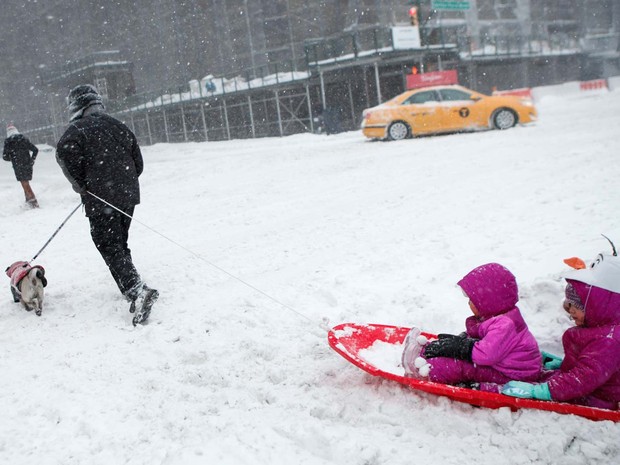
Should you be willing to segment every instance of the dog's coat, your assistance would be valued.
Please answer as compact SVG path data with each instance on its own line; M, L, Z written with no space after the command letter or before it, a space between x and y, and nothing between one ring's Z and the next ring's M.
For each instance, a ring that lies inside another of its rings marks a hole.
M22 303L26 310L30 311L34 310L39 317L42 312L44 293L44 288L47 284L44 268L39 265L31 266L28 262L22 261L18 261L9 266L6 270L6 274L11 278L11 290L15 301Z

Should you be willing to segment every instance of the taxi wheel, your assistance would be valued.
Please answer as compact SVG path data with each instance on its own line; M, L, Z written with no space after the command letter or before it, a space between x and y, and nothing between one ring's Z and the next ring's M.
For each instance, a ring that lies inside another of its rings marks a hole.
M400 121L396 121L391 124L388 128L387 132L389 140L402 140L408 138L410 134L410 129L408 125L404 122Z
M511 110L506 108L502 108L497 110L493 118L493 123L496 129L503 130L511 128L516 125L517 121L517 117L515 113Z

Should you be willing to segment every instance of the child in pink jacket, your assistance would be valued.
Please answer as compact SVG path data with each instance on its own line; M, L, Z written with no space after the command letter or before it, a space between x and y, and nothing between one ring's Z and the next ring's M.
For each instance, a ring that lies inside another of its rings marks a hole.
M516 304L518 300L518 288L514 275L500 264L490 263L475 268L457 283L469 299L469 305L473 315L465 319L466 332L459 335L440 334L437 340L429 343L417 327L412 329L405 340L402 361L406 376L447 384L462 384L473 385L480 382L480 389L498 391L499 386L510 380L536 381L540 376L542 369L541 355L537 342L529 330Z
M562 337L564 352L563 358L552 356L558 362L554 366L544 365L550 368L558 368L546 373L542 380L546 382L532 384L521 381L513 381L506 384L502 389L503 394L517 397L568 402L594 407L615 410L620 409L620 258L616 255L605 255L601 254L595 262L586 268L569 272L566 277L567 284L565 294L564 308L575 322L575 326L567 330Z

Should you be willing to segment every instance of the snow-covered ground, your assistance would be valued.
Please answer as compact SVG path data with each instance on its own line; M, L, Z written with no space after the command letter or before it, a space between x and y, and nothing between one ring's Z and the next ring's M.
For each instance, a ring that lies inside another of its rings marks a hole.
M8 277L0 309L0 464L175 464L306 464L391 465L419 463L494 465L508 463L610 464L620 462L620 425L545 412L483 409L424 394L366 374L329 349L323 326L348 322L417 325L430 332L460 332L470 309L455 283L473 267L494 260L514 271L520 285L520 306L542 348L558 353L561 334L571 324L561 308L563 259L574 255L589 258L609 247L601 232L620 243L620 142L620 91L563 95L538 92L539 123L510 130L424 138L391 143L366 141L358 131L334 136L300 135L283 138L144 147L145 171L141 179L143 203L137 207L130 242L136 264L147 282L162 293L148 325L133 328L127 306L90 240L87 220L79 210L35 262L45 266L49 283L43 315L39 318L11 302ZM55 162L53 152L40 153L32 183L42 209L22 210L22 192L7 162L0 169L0 263L31 259L79 201Z

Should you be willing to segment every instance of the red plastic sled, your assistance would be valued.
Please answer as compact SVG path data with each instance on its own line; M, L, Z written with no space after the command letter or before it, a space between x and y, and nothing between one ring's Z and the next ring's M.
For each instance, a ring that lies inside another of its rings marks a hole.
M401 345L410 328L375 324L362 325L351 323L345 323L334 327L328 334L328 342L333 349L350 362L372 375L389 379L422 391L438 395L442 395L454 400L481 407L492 408L508 407L514 411L523 408L537 409L564 414L573 414L597 421L602 420L620 421L620 412L565 403L517 398L494 393L485 392L404 377L404 370L400 368L391 372L382 370L367 359L363 358L359 353L371 348L378 341L386 344ZM435 338L434 334L422 333L428 337ZM401 373L397 375L394 371Z

